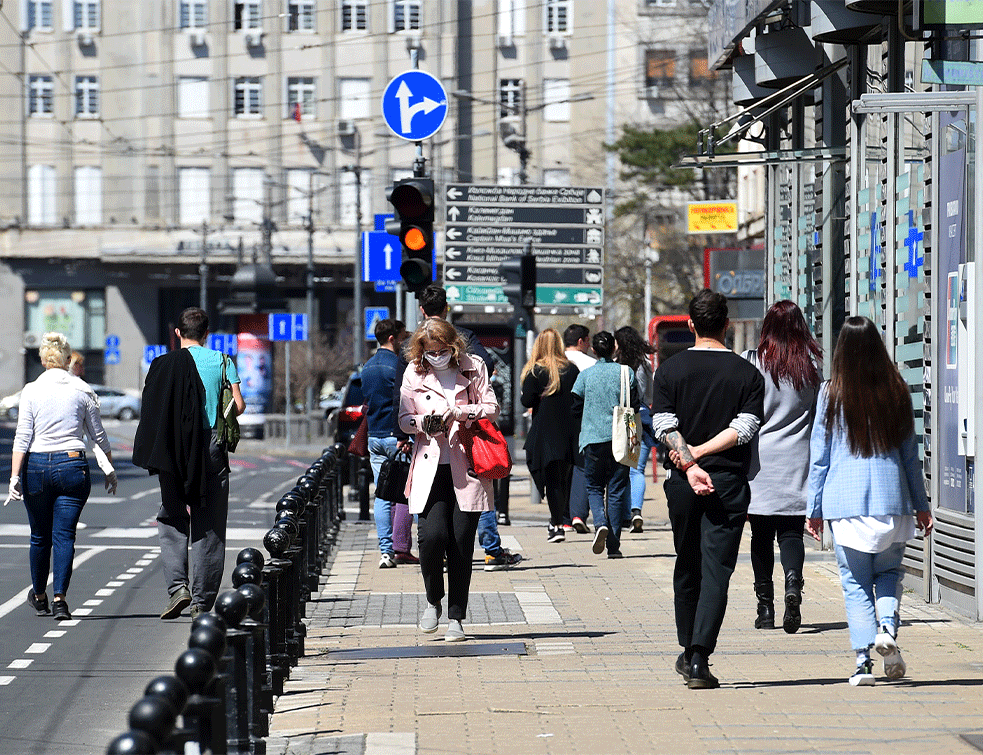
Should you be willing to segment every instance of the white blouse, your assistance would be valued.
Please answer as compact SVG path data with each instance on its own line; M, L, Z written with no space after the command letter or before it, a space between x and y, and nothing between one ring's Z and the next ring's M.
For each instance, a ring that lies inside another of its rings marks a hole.
M26 385L21 394L17 427L13 445L13 452L53 452L85 449L83 434L88 435L98 447L108 454L112 448L101 422L98 399L86 382L62 369L53 368L47 370L34 381Z

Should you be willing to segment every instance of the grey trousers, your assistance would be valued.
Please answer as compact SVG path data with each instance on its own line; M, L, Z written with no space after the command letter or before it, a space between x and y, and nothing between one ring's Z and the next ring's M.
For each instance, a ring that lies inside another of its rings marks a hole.
M204 505L193 495L190 499L185 493L182 481L166 471L159 474L162 504L157 517L159 539L168 594L172 595L183 587L190 587L193 606L198 606L208 612L213 606L221 585L225 562L225 548L229 493L229 470L227 453L217 445L215 432L213 430L209 450L209 467L206 471L207 487ZM188 546L191 542L193 577L189 580Z

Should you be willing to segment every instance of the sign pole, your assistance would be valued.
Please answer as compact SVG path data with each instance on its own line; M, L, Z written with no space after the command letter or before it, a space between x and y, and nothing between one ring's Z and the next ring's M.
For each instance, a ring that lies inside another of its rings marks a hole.
M285 444L288 448L291 444L291 429L290 425L291 419L291 398L290 375L290 341L285 341L285 391L286 395L285 418Z

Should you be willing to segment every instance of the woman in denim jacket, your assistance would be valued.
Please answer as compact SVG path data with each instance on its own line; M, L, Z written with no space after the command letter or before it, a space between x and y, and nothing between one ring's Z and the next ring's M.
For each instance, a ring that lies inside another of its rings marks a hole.
M811 439L807 531L820 541L824 520L829 522L840 572L852 647L856 653L856 669L848 682L854 686L872 686L875 680L870 652L872 646L884 659L884 674L890 679L901 679L907 670L896 640L900 622L899 605L903 574L902 560L906 542L915 535L915 519L926 537L933 527L917 452L910 391L890 357L873 322L863 317L851 317L843 324L834 353L831 379L821 389Z

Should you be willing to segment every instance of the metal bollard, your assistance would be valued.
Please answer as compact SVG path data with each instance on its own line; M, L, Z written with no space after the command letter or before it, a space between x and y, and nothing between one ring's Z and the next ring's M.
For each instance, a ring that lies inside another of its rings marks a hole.
M369 483L371 479L371 466L368 458L359 459L358 471L356 479L354 483L356 487L357 499L359 503L359 518L362 522L371 520L371 516L369 504Z
M265 600L264 592L260 586L254 583L244 583L237 590L245 597L247 604L247 616L240 624L239 629L247 633L246 656L247 695L250 737L253 743L253 752L258 751L257 741L269 734L269 716L272 712L272 698L263 691L267 668L265 652L265 625L261 623Z
M338 510L337 515L340 520L346 520L346 515L344 505L344 477L341 470L341 465L348 463L346 459L347 453L346 447L340 443L335 443L334 449L339 468L338 473L335 480L337 495L336 501Z
M247 666L246 650L249 633L238 628L248 611L246 599L238 590L229 590L220 594L216 601L215 610L226 622L229 627L225 636L227 645L224 649L223 662L227 676L224 698L224 705L226 725L226 744L228 753L253 753L253 743L250 736L249 721Z
M187 650L179 656L175 664L175 674L183 682L190 692L182 717L184 730L188 732L188 740L196 743L200 752L223 755L227 752L226 743L224 706L221 697L215 695L222 692L216 676L217 665L215 659L206 651L196 648Z
M266 594L266 622L269 626L268 641L269 650L268 655L271 668L271 685L276 696L282 694L284 679L289 677L290 662L288 589L287 585L290 562L284 555L289 547L289 536L283 528L273 527L264 538L264 546L272 557L264 568L264 587Z

